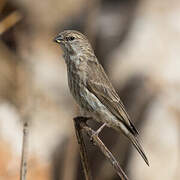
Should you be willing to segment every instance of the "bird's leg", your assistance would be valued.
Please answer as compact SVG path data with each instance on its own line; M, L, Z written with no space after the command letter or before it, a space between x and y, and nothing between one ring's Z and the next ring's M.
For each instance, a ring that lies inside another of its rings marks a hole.
M106 123L105 123L101 126L100 127L95 133L97 136L99 134L106 125Z
M93 140L92 136L93 137L94 136L98 136L98 135L106 125L106 123L105 123L101 126L100 127L100 128L93 133L91 137L91 140Z

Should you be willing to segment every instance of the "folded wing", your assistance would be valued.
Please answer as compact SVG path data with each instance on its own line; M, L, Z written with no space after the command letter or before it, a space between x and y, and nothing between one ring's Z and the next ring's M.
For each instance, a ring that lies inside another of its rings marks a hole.
M132 123L125 109L123 104L115 90L109 80L101 65L95 61L88 61L89 68L88 75L87 86L88 90L96 96L108 109L113 115L117 117L118 121L119 119L133 135L137 135L139 133L138 132L135 127Z

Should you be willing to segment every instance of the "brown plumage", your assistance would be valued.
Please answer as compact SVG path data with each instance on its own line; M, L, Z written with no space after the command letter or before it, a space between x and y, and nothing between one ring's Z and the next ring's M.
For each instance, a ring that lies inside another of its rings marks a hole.
M128 114L127 113L123 104L108 78L103 68L99 63L89 42L85 36L79 32L75 31L67 30L59 34L55 39L56 42L60 44L64 52L65 61L67 65L68 79L68 84L71 92L76 101L79 105L84 116L88 116L92 117L96 121L105 123L109 127L119 130L130 140L141 155L147 164L148 166L149 164L148 160L142 148L139 143L137 138L138 132L135 127L132 123Z

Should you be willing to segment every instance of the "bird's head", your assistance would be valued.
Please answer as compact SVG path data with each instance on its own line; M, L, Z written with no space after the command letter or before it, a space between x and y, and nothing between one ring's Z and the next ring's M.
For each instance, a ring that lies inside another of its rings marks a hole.
M54 40L56 43L60 44L60 45L65 53L68 53L70 55L74 55L85 52L87 49L87 51L92 50L91 46L89 42L85 36L81 33L77 31L71 30L65 30L57 35Z

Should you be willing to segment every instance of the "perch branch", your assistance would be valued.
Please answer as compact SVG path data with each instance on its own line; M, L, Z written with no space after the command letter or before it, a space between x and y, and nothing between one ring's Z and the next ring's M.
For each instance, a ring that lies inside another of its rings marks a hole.
M101 151L107 159L108 160L109 160L119 177L123 180L128 180L128 178L122 169L117 161L112 154L100 139L96 133L95 132L95 131L90 128L86 123L86 121L89 119L82 117L77 117L73 119L75 123L76 132L78 132L78 136L76 133L78 140L78 142L80 145L81 146L82 145L82 143L79 143L80 140L84 143L83 144L84 148L85 146L82 135L81 131L83 130L90 138L92 140L93 144L97 146ZM82 163L86 162L87 163L84 163L88 165L87 158L87 154L85 151L85 155L86 159L82 159ZM80 148L80 151L82 151L82 149L82 147L81 147ZM86 169L85 174L87 173L87 170ZM88 170L90 169L88 168L87 168ZM85 166L84 164L83 167ZM82 152L81 153L82 154L83 154Z
M80 155L83 168L85 177L86 180L92 180L92 178L88 162L87 153L83 137L81 130L80 123L79 124L80 120L80 119L81 118L78 117L74 118L74 122L76 135L78 142L78 143L80 147ZM82 119L85 120L85 119L86 118Z

